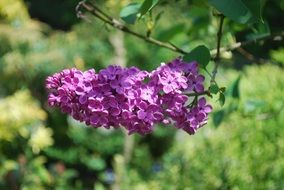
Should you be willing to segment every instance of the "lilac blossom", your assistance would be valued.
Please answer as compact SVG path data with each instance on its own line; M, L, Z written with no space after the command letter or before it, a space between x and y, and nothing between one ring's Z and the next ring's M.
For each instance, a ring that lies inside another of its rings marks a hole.
M46 78L46 87L49 91L48 102L50 106L59 107L61 111L70 115L75 119L85 123L94 127L116 128L123 127L127 130L129 134L138 133L143 135L152 132L156 124L160 123L169 124L173 124L176 128L181 129L190 134L194 134L198 129L207 123L208 115L212 110L211 105L207 104L205 98L201 96L196 96L193 102L185 93L204 92L204 76L200 75L198 71L198 66L197 62L185 63L180 57L167 64L163 63L155 70L151 72L142 71L135 67L123 68L119 66L112 65L104 69L97 73L93 68L84 72L73 68L64 70Z

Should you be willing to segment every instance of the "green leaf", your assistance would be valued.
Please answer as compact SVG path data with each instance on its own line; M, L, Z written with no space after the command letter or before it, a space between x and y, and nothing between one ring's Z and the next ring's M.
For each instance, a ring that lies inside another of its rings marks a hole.
M234 98L238 99L240 98L239 85L241 77L241 75L231 84L226 92L227 92L226 94Z
M137 15L139 12L141 5L140 3L131 3L129 4L121 10L120 14L120 18L126 22L126 23L130 24L134 24L137 18Z
M84 164L89 168L95 170L102 170L106 167L106 163L105 162L102 158L98 157L90 157L84 156L82 160L83 161L83 165Z
M250 20L249 21L250 23L262 21L262 13L264 5L266 1L267 0L243 0L243 2L248 9L249 9L252 14L252 16Z
M219 96L219 103L221 107L225 104L225 97L224 93L220 93Z
M190 52L183 57L184 61L191 62L191 61L195 61L199 63L201 67L201 68L205 69L209 62L211 57L209 49L205 46L204 45L200 45L195 48Z
M224 93L226 91L226 87L221 87L219 88L220 92Z
M210 4L214 7L220 12L229 18L239 23L247 23L252 17L253 16L251 12L247 7L242 1L243 0L223 0L225 1L217 0L209 0L209 4Z
M140 10L139 11L141 15L142 16L146 14L147 12L151 11L151 9L160 1L158 0L145 0L141 6Z
M271 49L270 54L273 60L277 61L277 63L278 61L280 65L284 66L284 48L281 48L276 50L272 50Z
M225 111L223 110L219 110L221 111L214 112L213 115L213 123L215 127L217 127L221 124L223 120L225 115Z
M162 12L159 12L155 18L155 23L157 23L160 19L162 15L164 12L165 11L160 11Z
M212 84L209 88L210 93L217 94L219 92L219 88L217 84Z

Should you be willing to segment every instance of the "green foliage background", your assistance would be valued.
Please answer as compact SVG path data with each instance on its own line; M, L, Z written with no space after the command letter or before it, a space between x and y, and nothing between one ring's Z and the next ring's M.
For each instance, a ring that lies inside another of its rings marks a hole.
M47 105L47 93L44 88L44 81L47 76L66 68L76 67L83 70L90 68L100 69L114 63L115 51L110 38L116 32L88 15L92 23L76 19L74 10L78 1L55 2L44 0L39 1L27 0L0 0L0 189L116 189L170 189L284 189L284 167L284 102L283 95L284 85L283 68L284 48L281 42L270 41L244 48L255 56L254 60L248 59L238 52L224 53L221 67L216 79L219 85L227 87L226 102L224 107L220 107L217 101L218 97L213 97L210 101L214 106L214 113L210 115L209 123L196 134L192 136L168 126L158 126L154 133L143 137L134 134L134 147L130 161L126 163L124 156L125 146L125 136L122 130L91 129ZM169 41L186 50L190 50L199 45L205 45L210 48L215 48L216 44L217 20L212 13L212 8L207 1L161 1L158 6L153 8L152 17L146 14L131 27L145 34L151 29L151 35L162 41ZM269 30L255 24L243 25L228 19L225 24L222 44L231 44L240 40L254 38L283 30L283 25L279 19L283 14L284 7L282 1L272 0L263 7L263 18L269 25ZM130 36L124 35L127 66L134 65L147 70L155 69L161 62L166 62L180 55L164 49L144 43ZM97 1L103 9L118 17L121 9L132 1L109 1ZM234 86L234 81L241 76L238 88L239 98L229 93ZM50 12L43 11L43 6L47 4L57 8ZM210 62L207 69L214 65Z

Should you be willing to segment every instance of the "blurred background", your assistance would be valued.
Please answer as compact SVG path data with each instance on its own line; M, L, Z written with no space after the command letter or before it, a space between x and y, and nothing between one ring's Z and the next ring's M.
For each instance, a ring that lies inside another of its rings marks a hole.
M220 70L217 76L218 84L235 93L227 93L225 106L221 107L217 101L218 97L208 98L214 107L214 112L209 117L209 123L192 136L168 126L157 126L154 134L143 136L136 135L128 136L120 130L91 129L54 109L47 106L47 94L44 83L46 77L63 69L75 67L82 70L93 68L99 70L111 64L120 64L126 66L135 66L149 71L157 67L162 62L170 61L179 55L119 32L86 14L87 20L77 19L75 9L79 0L0 0L0 189L6 190L77 189L99 189L171 190L212 189L284 189L284 69L284 52L283 41L271 40L250 45L232 52L224 52ZM203 43L212 49L216 48L216 36L218 23L205 1L185 0L163 0L153 11L153 15L140 19L133 28L145 35L150 28L152 36L162 41L170 41L187 51ZM223 45L228 45L239 41L255 39L261 36L281 32L284 28L283 18L284 1L270 0L264 7L262 24L248 26L235 23L227 19L224 26ZM104 10L119 19L119 11L131 1L102 0L96 2ZM209 63L209 71L213 64Z

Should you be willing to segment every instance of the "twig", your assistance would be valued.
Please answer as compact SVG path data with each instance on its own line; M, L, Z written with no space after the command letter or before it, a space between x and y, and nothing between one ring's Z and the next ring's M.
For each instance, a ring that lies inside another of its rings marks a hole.
M94 8L96 10L101 14L107 18L108 20L112 20L114 19L100 9L94 4L90 2L89 2Z
M197 96L206 95L210 96L210 93L207 89L206 91L200 92L189 93L185 93L185 95L190 96Z
M230 46L220 48L220 53L222 52L233 51L241 47L244 47L250 45L254 43L257 43L263 41L269 40L271 39L275 41L283 41L284 39L284 31L282 31L282 32L269 35L270 36L265 36L255 39L240 42L234 43L236 44L228 45ZM210 51L210 53L212 57L216 56L217 52L217 49L214 49Z
M90 21L86 17L80 10L82 8L91 13L91 14L105 23L117 29L150 43L170 50L184 55L190 53L186 51L169 42L163 42L146 35L141 34L134 31L129 28L118 20L113 18L103 11L98 7L92 3L88 2L88 3L84 0L77 5L76 10L78 16L88 21ZM266 36L255 39L236 43L226 47L221 47L222 32L224 20L224 15L220 15L219 28L217 34L217 48L210 51L211 59L215 61L215 65L211 75L206 69L206 71L211 78L211 83L215 83L215 79L217 72L221 55L222 52L233 51L240 48L251 44L270 39L282 41L284 37L284 31L277 34L271 34L270 36ZM192 93L186 94L189 96L193 96L206 95L211 96L210 91L206 91L199 93Z
M236 50L249 61L254 62L258 64L264 64L271 63L279 66L280 67L284 67L281 64L281 63L273 61L274 60L269 60L259 57L257 57L251 53L241 47L237 48Z
M85 0L83 0L77 5L76 10L78 17L82 17L86 19L80 10L81 7L83 7L89 12L104 22L113 27L141 39L145 41L156 45L184 55L188 53L190 53L182 49L171 43L166 43L150 37L148 37L133 31L121 23L117 20L111 17L96 6L93 4L89 3L87 4ZM244 41L233 44L226 47L220 47L219 50L219 57L222 52L231 51L238 49L239 47L243 47L248 45L262 41L268 40L270 39L282 41L284 37L284 31L281 32L276 34L271 34L270 36L266 36L253 40ZM216 57L218 48L211 50L210 53L213 60Z
M109 25L117 29L130 34L145 41L171 50L182 54L186 54L187 52L180 48L170 43L163 42L143 35L136 32L128 28L128 27L121 23L117 20L113 18L112 18L97 7L91 4L88 4L84 2L83 1L80 5L85 8L85 9L96 17L98 18Z
M221 45L222 33L224 20L225 16L224 15L220 15L220 21L219 28L217 34L217 52L215 57L215 61L218 62L220 58L220 49Z
M264 60L266 59L256 57L252 54L241 47L237 48L236 50L248 60L252 62L256 62L262 64L264 64L268 62L268 60Z
M220 15L220 19L219 28L217 34L217 52L215 58L214 57L215 64L214 68L212 72L211 83L215 83L215 78L218 70L220 58L220 51L222 35L223 25L225 16L222 14Z

